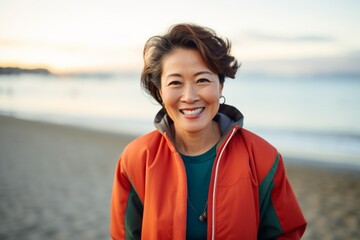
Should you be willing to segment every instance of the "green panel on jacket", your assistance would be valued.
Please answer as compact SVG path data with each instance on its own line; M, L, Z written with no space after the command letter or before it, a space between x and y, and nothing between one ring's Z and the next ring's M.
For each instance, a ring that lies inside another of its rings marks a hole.
M282 233L282 229L277 215L271 199L271 191L274 187L274 178L277 168L279 160L279 155L278 155L272 167L261 183L260 184L259 189L260 219L260 223L259 230L258 239L274 239Z
M128 198L128 201L126 209L125 219L126 239L132 240L137 239L141 239L142 220L143 210L143 205L134 188L132 187L131 187Z

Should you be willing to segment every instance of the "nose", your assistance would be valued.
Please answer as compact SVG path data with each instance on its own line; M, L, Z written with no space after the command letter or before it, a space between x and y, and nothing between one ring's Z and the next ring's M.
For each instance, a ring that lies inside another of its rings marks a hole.
M199 96L197 92L196 86L193 84L185 84L184 89L183 87L183 92L182 96L181 101L188 103L192 103L198 100L199 98Z

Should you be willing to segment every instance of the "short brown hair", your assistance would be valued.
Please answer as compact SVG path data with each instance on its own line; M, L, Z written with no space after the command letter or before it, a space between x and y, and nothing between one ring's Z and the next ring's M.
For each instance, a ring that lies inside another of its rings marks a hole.
M212 29L192 24L178 24L173 26L172 26L166 34L162 36L153 36L146 42L143 53L144 65L141 77L141 83L146 92L152 96L158 103L162 104L162 100L159 91L161 87L162 63L164 56L168 54L173 50L177 48L192 49L199 51L204 61L211 71L218 74L220 83L223 84L225 80L225 77L234 78L237 71L240 65L234 57L230 55L231 44L228 39L221 39Z

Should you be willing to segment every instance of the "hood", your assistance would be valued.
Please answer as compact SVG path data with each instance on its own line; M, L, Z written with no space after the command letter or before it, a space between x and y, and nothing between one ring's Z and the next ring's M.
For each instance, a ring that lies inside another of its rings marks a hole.
M224 104L220 104L219 111L215 116L213 120L218 122L219 126L222 136L226 134L236 125L242 128L243 124L244 116L239 110L232 106ZM171 126L173 123L172 119L168 115L165 109L163 107L156 115L154 120L154 124L158 131L163 134L166 132L173 141L174 139L174 134Z

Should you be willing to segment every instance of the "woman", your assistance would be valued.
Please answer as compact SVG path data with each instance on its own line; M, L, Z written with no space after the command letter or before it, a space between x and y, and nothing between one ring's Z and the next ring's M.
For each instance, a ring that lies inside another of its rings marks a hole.
M111 235L113 239L277 239L300 239L306 227L306 223L285 173L282 158L275 148L261 138L242 128L243 116L236 108L220 103L225 77L234 78L239 65L235 58L230 55L230 43L217 36L213 30L192 24L180 24L172 27L167 34L150 38L144 47L144 66L141 78L143 88L163 107L155 117L156 130L138 138L128 145L121 156L116 168L111 205Z

